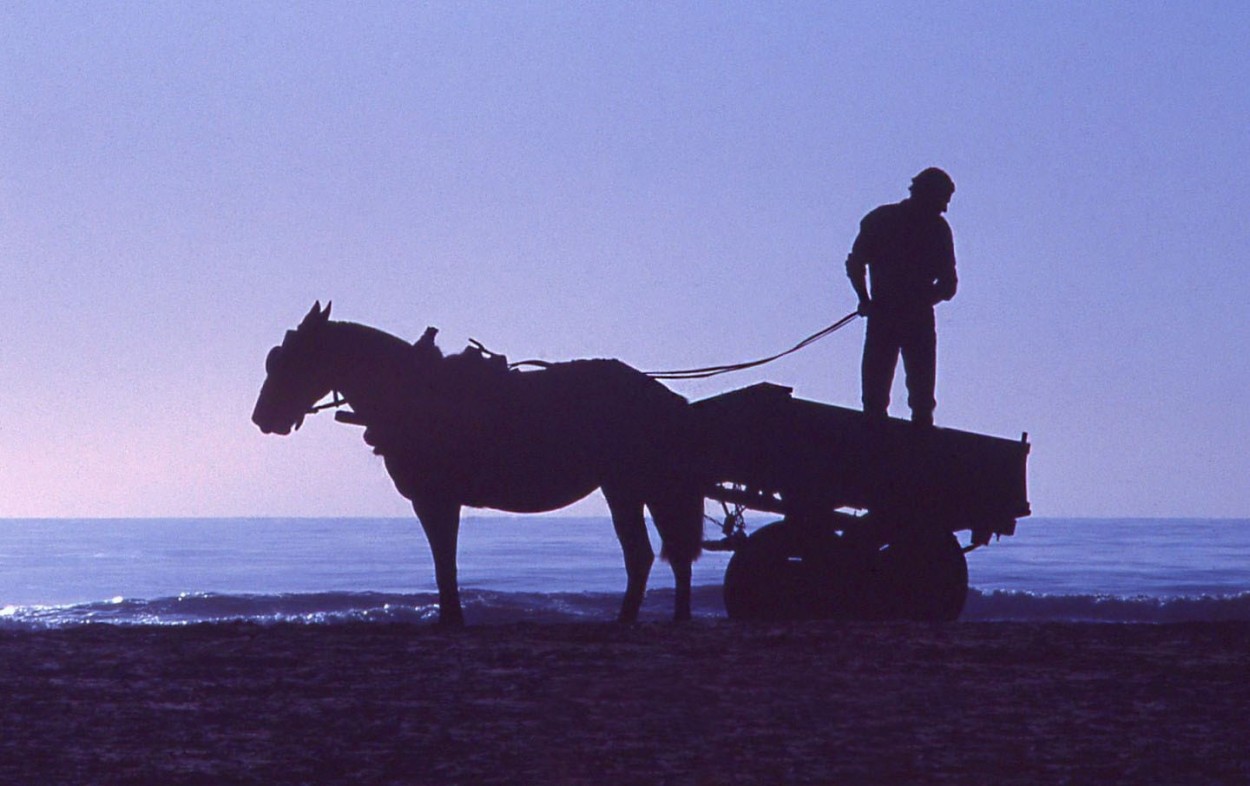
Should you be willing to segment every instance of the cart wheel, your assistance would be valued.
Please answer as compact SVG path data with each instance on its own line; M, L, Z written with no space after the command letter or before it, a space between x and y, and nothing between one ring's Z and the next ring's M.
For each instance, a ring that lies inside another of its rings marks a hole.
M967 596L968 572L966 559L957 538L950 532L915 528L904 532L879 552L875 571L883 615L889 618L922 621L955 621L961 613Z
M724 598L727 614L732 619L774 620L826 618L858 618L864 616L859 597L868 586L867 559L855 560L854 551L847 547L837 533L826 527L797 525L786 520L761 527L736 551L727 568L724 583Z

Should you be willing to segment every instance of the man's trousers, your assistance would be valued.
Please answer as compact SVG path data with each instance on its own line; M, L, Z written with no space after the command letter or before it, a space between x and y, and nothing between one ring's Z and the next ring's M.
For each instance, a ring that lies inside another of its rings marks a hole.
M898 357L902 356L912 420L931 424L935 407L936 355L936 334L933 308L898 313L875 312L868 315L862 364L862 398L864 413L883 418L888 410L891 389Z

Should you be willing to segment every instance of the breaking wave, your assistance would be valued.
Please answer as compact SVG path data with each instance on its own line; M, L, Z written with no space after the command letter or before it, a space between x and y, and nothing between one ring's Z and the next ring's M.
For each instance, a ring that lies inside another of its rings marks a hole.
M1156 597L1150 596L1123 596L1092 594L1055 595L1021 591L986 591L970 590L962 621L1062 621L1128 623L1166 623L1212 621L1250 621L1250 592L1222 595Z
M97 624L169 626L243 622L259 624L433 623L437 616L437 596L432 593L393 594L370 592L332 592L275 595L194 593L155 599L114 598L95 602L55 606L7 606L0 609L0 630L47 629ZM971 622L998 621L1044 622L1161 623L1212 621L1250 621L1250 592L1219 596L1166 597L1091 595L1052 595L1020 591L983 591L972 589L962 619ZM471 589L461 591L466 617L471 624L600 622L614 619L620 601L620 593L547 593L503 592ZM724 617L720 586L694 587L693 611L696 618L713 619ZM658 621L668 619L672 606L672 589L649 591L641 619Z

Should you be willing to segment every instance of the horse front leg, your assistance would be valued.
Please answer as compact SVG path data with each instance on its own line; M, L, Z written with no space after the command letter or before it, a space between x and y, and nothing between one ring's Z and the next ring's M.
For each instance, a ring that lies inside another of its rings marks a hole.
M458 587L457 564L457 550L460 510L460 504L436 500L422 499L413 501L413 508L421 524L432 552L439 595L439 612L438 625L445 627L462 627L464 622Z

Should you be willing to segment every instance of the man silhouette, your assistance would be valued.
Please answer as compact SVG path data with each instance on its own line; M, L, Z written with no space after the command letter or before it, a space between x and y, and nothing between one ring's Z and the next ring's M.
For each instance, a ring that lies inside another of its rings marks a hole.
M943 215L956 188L950 176L940 168L927 168L912 179L909 199L877 208L865 216L846 262L847 274L859 300L858 312L868 318L862 362L862 401L865 414L876 419L886 418L897 359L902 355L913 424L932 426L935 406L936 354L935 305L956 295L957 281L952 232Z

